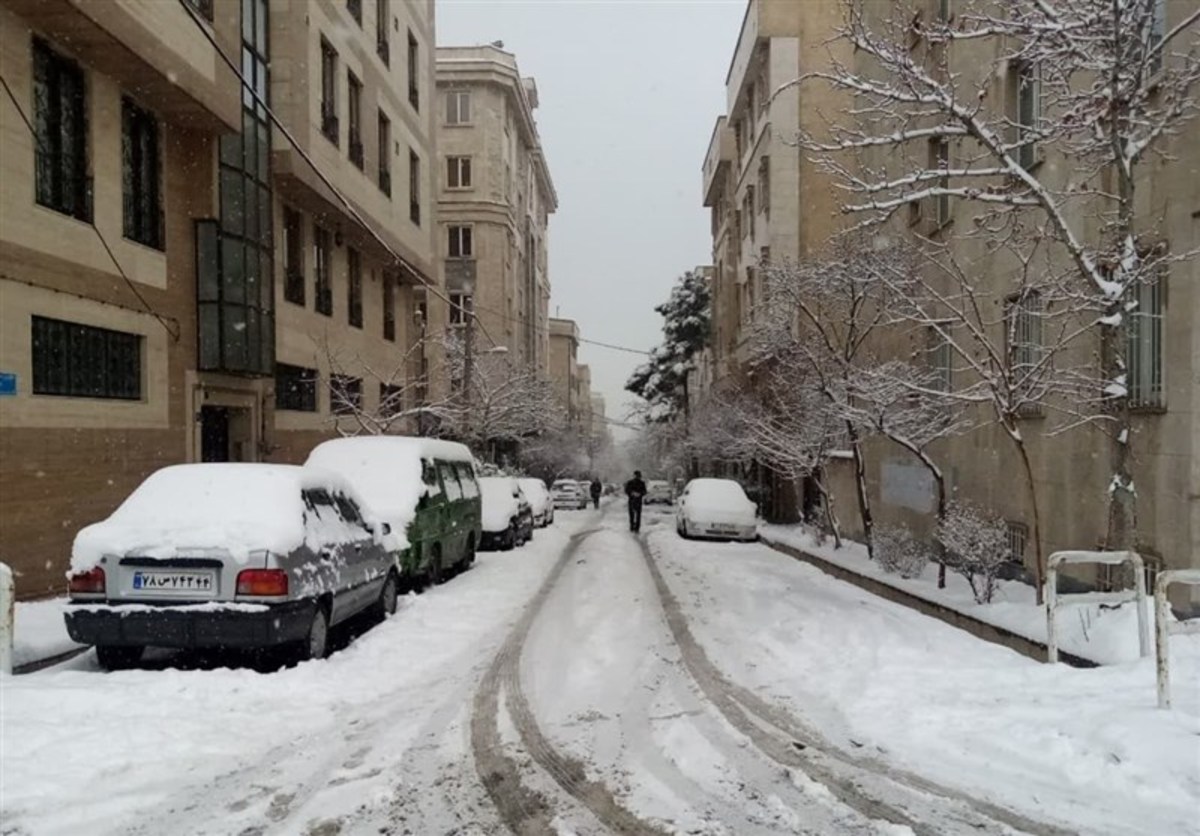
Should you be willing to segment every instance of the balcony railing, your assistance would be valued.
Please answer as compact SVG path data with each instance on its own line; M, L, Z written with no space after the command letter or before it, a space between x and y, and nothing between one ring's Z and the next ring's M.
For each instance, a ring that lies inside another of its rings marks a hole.
M332 102L323 102L321 108L321 132L336 146L339 142L339 120L334 106Z

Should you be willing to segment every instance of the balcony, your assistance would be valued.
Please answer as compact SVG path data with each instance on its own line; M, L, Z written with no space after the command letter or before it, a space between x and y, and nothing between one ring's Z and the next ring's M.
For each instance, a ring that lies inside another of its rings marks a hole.
M729 127L725 116L721 116L716 121L702 168L703 206L712 207L716 201L720 186L726 177L729 165L735 158L735 147L733 132Z

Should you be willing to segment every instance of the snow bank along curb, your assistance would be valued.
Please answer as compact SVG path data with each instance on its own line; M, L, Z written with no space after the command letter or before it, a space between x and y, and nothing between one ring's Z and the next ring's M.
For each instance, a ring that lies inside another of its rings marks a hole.
M1048 652L1046 644L1028 638L1005 628L991 624L960 612L952 608L915 595L882 581L868 577L792 545L774 539L768 534L763 534L762 542L775 550L794 558L810 563L827 574L855 585L871 593L911 608L923 614L940 620L984 640L1007 647L1038 661L1046 661ZM1077 667L1086 668L1097 667L1101 663L1080 655L1059 651L1059 661Z

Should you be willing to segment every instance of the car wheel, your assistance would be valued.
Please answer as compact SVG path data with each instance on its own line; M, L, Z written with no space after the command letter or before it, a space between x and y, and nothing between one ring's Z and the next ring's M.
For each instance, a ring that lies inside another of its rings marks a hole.
M131 668L138 664L142 657L144 648L139 646L96 645L96 651L99 664L104 670L110 671L121 670Z
M445 575L442 563L442 553L440 544L434 546L431 553L430 562L427 572L427 576L431 585L440 585L445 579Z
M380 592L380 596L376 606L376 614L382 619L395 613L398 607L399 585L395 571L390 571Z
M514 549L517 544L517 533L515 523L511 523L504 535L501 548L506 551Z
M306 639L301 644L299 650L299 662L324 658L328 653L329 616L324 605L318 602L315 608Z
M691 539L687 529L687 525L686 521L681 521L678 528L679 534L683 539Z

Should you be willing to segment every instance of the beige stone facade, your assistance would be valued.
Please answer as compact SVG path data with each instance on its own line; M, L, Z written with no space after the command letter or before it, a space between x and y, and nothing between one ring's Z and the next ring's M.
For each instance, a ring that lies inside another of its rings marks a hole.
M547 374L550 362L549 296L551 287L547 267L548 219L557 209L557 198L533 116L539 102L535 80L521 77L514 55L495 46L439 47L436 66L438 155L436 176L439 212L436 251L444 282L456 303L473 306L478 327L476 339L482 348L505 346L513 358ZM452 323L465 321L460 311L452 311Z
M0 393L0 430L0 557L15 568L21 598L61 589L74 533L82 526L105 516L150 472L167 464L206 460L297 461L336 428L329 395L330 356L346 377L362 376L362 407L372 409L382 392L365 370L401 368L398 385L436 369L436 353L421 351L421 338L445 330L447 307L416 288L439 280L434 258L434 23L432 2L363 3L360 23L343 1L217 0L191 5L114 0L103 4L6 0L0 1L0 73L16 100L0 96ZM221 59L228 55L277 112L301 150L293 149ZM316 373L281 397L277 363ZM348 210L313 171L313 165L351 202ZM324 78L323 44L337 54L332 74ZM317 229L326 231L317 286Z
M579 327L573 320L556 318L551 318L549 322L549 377L561 402L565 408L569 424L577 427L578 417L581 413L581 406L579 402L578 365Z

